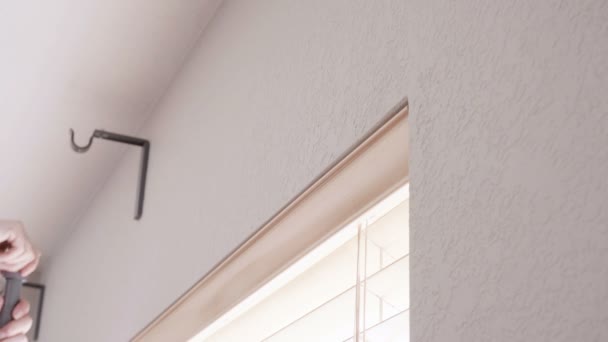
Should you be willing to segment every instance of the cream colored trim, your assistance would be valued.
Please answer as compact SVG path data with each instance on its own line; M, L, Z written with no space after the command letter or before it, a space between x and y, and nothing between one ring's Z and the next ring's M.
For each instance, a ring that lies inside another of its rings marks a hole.
M186 341L210 324L231 308L243 300L342 227L357 217L388 194L407 182L408 172L408 107L406 99L387 117L386 121L278 213L230 255L221 262L164 312L131 340L138 342Z

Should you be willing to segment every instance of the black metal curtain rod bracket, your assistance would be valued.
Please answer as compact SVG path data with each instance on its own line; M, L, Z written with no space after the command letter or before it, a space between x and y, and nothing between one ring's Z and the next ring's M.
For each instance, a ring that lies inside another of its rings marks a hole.
M142 147L142 151L139 174L139 178L136 204L135 219L138 220L142 217L147 173L150 147L150 142L147 140L135 137L123 135L102 130L95 130L85 146L80 146L76 144L74 138L75 134L73 129L70 129L71 141L71 146L74 151L80 153L84 153L88 151L92 145L94 138L98 138L131 145Z

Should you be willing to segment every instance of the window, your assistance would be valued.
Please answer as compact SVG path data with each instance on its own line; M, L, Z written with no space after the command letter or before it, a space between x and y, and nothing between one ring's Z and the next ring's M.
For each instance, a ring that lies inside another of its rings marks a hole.
M211 341L215 342L238 341L355 341L354 332L359 331L360 341L409 341L409 282L408 187L404 186L332 236L196 336L190 342Z
M204 341L409 341L409 304L408 243L408 145L407 100L404 100L365 138L274 216L132 339L133 342Z

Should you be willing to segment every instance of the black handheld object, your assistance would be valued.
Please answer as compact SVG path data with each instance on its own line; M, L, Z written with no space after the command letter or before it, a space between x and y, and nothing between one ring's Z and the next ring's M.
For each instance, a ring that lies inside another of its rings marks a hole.
M19 272L9 272L1 271L2 274L6 281L4 292L4 304L0 312L0 327L4 327L6 324L12 320L12 313L15 307L18 303L20 301L22 284L24 279Z

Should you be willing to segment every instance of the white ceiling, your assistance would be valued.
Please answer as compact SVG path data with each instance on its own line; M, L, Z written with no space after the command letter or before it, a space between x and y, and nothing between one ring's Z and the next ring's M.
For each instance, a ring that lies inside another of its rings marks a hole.
M78 155L69 148L68 128L76 129L77 141L84 142L96 127L133 135L157 103L220 2L216 0L169 1L165 0L102 0L90 1L56 0L52 1L4 1L0 5L0 217L24 220L32 237L46 255L51 254L70 233L79 214L83 212L125 150L118 144L98 142L88 154Z

